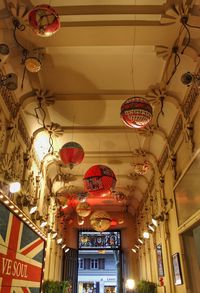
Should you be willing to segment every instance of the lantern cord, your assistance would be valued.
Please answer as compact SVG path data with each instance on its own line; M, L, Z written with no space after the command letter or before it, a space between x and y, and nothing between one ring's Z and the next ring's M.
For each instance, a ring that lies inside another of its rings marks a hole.
M34 109L36 118L37 118L38 124L40 124L46 131L47 129L47 128L45 124L46 117L46 113L42 106L42 99L40 98L38 98L38 105L39 103L38 107L37 107ZM42 112L42 118L40 118L39 113L40 112Z
M161 105L160 110L157 116L156 121L157 127L159 127L159 116L162 114L164 117L163 105L164 107L164 96L162 96L161 95L160 100Z
M178 47L175 47L173 48L174 52L173 50L174 56L174 68L172 72L170 77L169 78L166 84L168 85L170 82L172 78L176 72L181 60L179 54L177 53L178 49Z
M181 54L184 54L185 49L189 46L191 38L190 31L187 26L187 23L183 23L183 25L187 33L188 37L188 39L185 45L185 46L182 51Z
M125 135L127 140L130 153L132 154L131 146L128 136L128 135L125 131Z
M134 24L133 31L133 41L132 46L131 61L131 73L132 83L133 91L133 95L135 95L135 89L134 74L134 53L135 49L136 33L136 27ZM134 7L136 4L136 0L134 0L133 3ZM134 13L134 19L133 19L135 22L136 18L135 14Z
M49 148L48 153L54 154L52 153L54 153L53 140L52 135L52 131L48 131L49 135Z
M74 135L74 129L75 119L75 115L73 115L72 128L72 141L73 143Z

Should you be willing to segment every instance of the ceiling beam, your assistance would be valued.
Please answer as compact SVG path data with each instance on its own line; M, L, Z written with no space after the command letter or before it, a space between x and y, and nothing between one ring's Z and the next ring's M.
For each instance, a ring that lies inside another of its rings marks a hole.
M162 5L84 5L80 6L57 6L55 7L56 11L60 16L65 15L112 15L121 14L119 15L128 14L161 14L165 11L164 10Z
M131 26L129 27L136 26L168 26L169 24L170 23L162 24L161 25L160 21L155 21L137 20L108 20L96 21L92 20L90 21L69 21L61 22L61 27L91 27L89 26L96 27L115 26Z

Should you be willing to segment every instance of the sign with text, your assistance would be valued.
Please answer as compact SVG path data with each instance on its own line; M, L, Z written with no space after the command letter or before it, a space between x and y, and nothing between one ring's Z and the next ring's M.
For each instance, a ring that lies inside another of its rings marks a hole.
M40 291L42 275L45 241L41 238L30 228L10 211L0 202L0 293L39 293Z

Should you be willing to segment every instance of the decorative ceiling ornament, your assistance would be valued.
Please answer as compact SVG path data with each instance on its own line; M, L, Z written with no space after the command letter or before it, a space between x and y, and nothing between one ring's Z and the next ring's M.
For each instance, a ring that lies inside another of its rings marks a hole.
M160 105L163 99L164 100L168 95L167 90L165 85L163 84L155 84L157 85L150 86L146 95L146 96L150 102L154 105Z
M146 158L146 153L144 151L140 150L136 150L136 154L134 154L134 162L131 164L134 168L135 173L139 175L145 175L149 170L151 165L149 161Z
M45 104L47 106L53 105L55 103L55 99L53 94L48 90L38 89L34 89L34 92L37 98L37 99L41 101L41 104Z
M84 157L84 151L81 145L75 142L69 142L65 144L64 144L60 150L59 154L60 156L60 158L64 165L69 165L70 169L74 168L72 167L81 163Z
M169 47L168 46L160 45L156 45L155 48L156 55L164 60L167 60L171 53L171 51Z
M13 18L18 20L20 24L25 26L26 23L27 25L27 16L30 9L31 8L27 5L25 5L16 0L11 0L13 1L8 1L7 6L10 12L13 17ZM25 30L25 27L24 28Z
M88 170L85 174L83 179L84 181L84 187L85 189L89 194L103 196L109 195L115 187L116 183L116 178L114 172L108 167L104 165L95 165L88 169Z
M6 174L10 174L12 170L13 164L12 154L8 153L3 153L5 154L2 154L0 158L1 158L0 171L0 173L2 173L6 175Z
M119 191L116 191L112 192L112 193L117 201L118 202L120 203L121 202L125 200L126 198L126 196L123 192Z
M103 211L97 211L93 213L90 218L90 223L92 227L95 231L102 232L108 230L110 228L111 222L112 221L110 216L107 212Z
M152 108L150 104L145 98L139 97L133 97L129 98L122 104L121 109L121 117L123 121L128 127L135 128L142 128L144 127L151 121L153 112Z
M55 10L55 9L48 5L44 4L35 6L29 13L28 16L29 25L30 27L36 35L43 37L49 37L51 36L59 30L60 26L60 21L59 16Z
M7 127L7 131L9 132L9 137L12 142L15 142L17 138L18 132L18 117L15 119L10 120Z
M162 25L166 24L171 25L181 21L181 18L184 16L189 16L187 15L191 12L192 4L193 1L181 1L175 4L173 0L172 2L169 2L165 5L166 7L165 13L161 16L161 20L160 21Z
M180 46L180 47L177 52L182 54L182 50L185 56L186 55L190 57L194 62L198 62L200 57L199 51L191 44L189 44L188 43L187 48L184 49L184 46ZM166 46L160 45L156 45L155 48L156 55L164 60L167 60L172 52L172 49Z
M91 212L91 206L86 202L81 202L83 203L79 203L76 208L76 211L79 216L84 218L85 217L89 216Z
M46 130L53 135L53 136L58 137L62 136L64 132L63 127L61 126L57 123L52 122L51 125L46 125Z

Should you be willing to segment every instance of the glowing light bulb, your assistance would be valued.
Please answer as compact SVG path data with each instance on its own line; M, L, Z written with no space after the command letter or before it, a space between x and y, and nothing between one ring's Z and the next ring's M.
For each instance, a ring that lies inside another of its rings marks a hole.
M145 231L143 232L143 236L146 240L147 239L150 237L149 232Z
M126 288L130 290L133 290L135 287L135 281L132 279L127 279L126 284Z
M9 190L11 193L15 193L20 191L21 189L21 183L19 182L13 182L11 183L10 184Z

